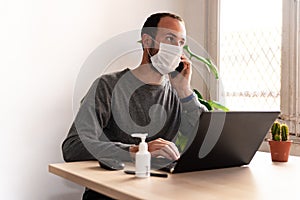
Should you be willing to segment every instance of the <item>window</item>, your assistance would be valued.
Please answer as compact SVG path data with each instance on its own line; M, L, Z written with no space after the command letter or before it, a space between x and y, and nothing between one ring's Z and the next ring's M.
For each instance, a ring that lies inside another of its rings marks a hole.
M220 71L220 75L224 88L223 93L225 100L226 106L233 110L280 110L281 53L282 13L282 0L226 0L220 2ZM271 5L273 9L268 9Z
M300 136L300 61L299 57L300 41L300 4L299 0L246 0L242 1L236 0L205 0L204 3L207 9L203 16L207 15L205 36L207 44L205 47L214 61L218 64L223 84L216 87L217 94L212 97L222 102L225 96L225 104L232 110L281 110L281 119L289 125L291 133ZM231 22L234 26L224 26L225 24ZM246 30L248 25L253 30ZM223 49L226 43L227 52ZM278 13L272 13L275 9ZM245 15L251 17L246 19ZM261 18L255 19L258 15ZM280 82L275 80L280 78ZM228 17L225 17L227 11ZM281 43L277 42L281 39Z

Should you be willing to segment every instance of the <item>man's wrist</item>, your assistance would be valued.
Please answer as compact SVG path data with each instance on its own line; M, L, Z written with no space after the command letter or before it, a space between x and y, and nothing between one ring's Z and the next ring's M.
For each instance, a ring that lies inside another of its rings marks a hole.
M195 93L190 94L189 96L182 98L180 98L180 102L183 103L189 102L190 101L194 98L196 97Z
M177 91L177 93L180 99L183 99L193 94L193 91L190 89L185 89L187 90L183 90Z

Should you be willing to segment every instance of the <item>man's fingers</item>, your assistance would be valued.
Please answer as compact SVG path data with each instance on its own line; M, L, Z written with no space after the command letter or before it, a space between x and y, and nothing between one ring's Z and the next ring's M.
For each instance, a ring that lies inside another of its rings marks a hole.
M165 147L161 149L161 151L168 155L169 159L173 160L177 160L178 158L178 157L174 151L173 152L172 148L169 148L171 147L167 145L166 147L165 145Z
M179 152L175 144L170 142L169 144L153 144L150 151L150 148L149 150L153 156L162 156L172 160L177 160L180 156Z
M177 160L180 156L180 154L178 149L176 145L172 142L171 141L169 145L171 149L172 147L172 149L175 153L177 157Z
M148 143L148 148L152 155L153 156L161 156L165 157L169 159L176 160L180 157L180 153L179 153L178 149L174 143L163 139L162 138L158 138L160 139L157 139Z
M155 157L161 156L170 160L174 160L173 159L167 152L163 151L163 149L159 149L161 150L158 150L151 152L151 154L154 158Z

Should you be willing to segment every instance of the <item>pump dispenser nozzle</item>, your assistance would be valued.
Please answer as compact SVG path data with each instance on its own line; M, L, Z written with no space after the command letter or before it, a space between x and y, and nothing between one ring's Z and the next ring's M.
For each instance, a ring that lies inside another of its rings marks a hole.
M148 151L148 146L146 142L145 141L148 134L146 133L144 134L140 133L136 133L131 135L133 137L137 137L141 138L141 143L139 145L139 151L144 152L144 151Z
M142 177L140 178L149 177L150 175L150 162L151 156L149 152L148 151L148 146L146 142L145 141L148 134L137 133L130 135L133 137L137 137L141 138L141 142L139 145L139 150L136 154L135 163L136 173L135 171L136 177Z

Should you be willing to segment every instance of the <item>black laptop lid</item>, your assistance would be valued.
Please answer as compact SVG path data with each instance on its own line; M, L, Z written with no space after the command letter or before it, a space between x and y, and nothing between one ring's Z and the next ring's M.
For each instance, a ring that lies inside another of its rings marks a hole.
M178 161L172 173L196 171L203 170L221 168L239 166L249 164L269 130L272 124L276 119L280 112L208 112L202 113L199 121L199 125L197 133L191 144Z

